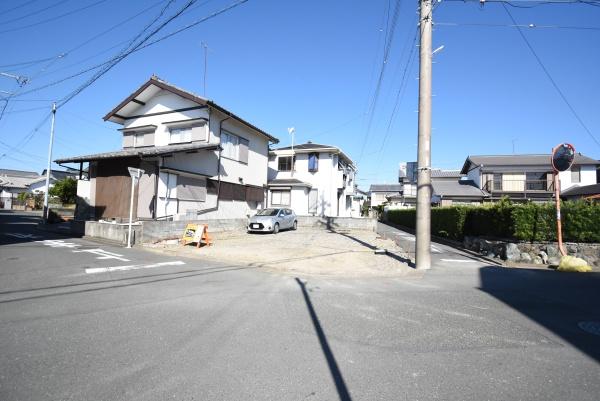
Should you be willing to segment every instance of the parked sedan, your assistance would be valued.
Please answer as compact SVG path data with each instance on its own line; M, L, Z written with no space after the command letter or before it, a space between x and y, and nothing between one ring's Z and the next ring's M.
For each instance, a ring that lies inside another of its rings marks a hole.
M283 208L268 208L259 211L258 213L249 219L247 228L249 232L271 232L275 234L279 232L282 229L290 229L297 230L297 217L291 209Z

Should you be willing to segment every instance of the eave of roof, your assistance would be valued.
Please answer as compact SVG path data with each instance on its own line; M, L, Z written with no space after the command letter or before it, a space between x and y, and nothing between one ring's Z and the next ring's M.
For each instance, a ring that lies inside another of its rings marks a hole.
M275 179L268 182L268 187L305 187L312 188L312 185L306 182L296 179Z
M177 153L194 152L200 150L217 150L220 146L217 144L198 143L194 144L174 145L155 147L139 148L135 148L118 151L79 156L68 158L58 159L54 161L56 164L75 162L84 162L111 159L138 157L144 157L161 156L169 154Z
M153 75L150 79L143 84L135 91L102 118L106 121L115 117L123 120L123 116L119 116L118 112L129 103L133 101L137 103L141 102L135 98L138 96L147 88L151 85L175 94L198 104L210 106L228 116L237 120L243 124L263 135L269 139L272 143L279 143L279 140L257 127L231 112L210 100L197 95L168 83ZM116 123L120 123L121 122L110 120Z
M353 160L349 157L339 148L335 146L330 145L312 144L299 144L293 148L294 152L299 154L312 153L327 152L341 155L341 156L353 166L354 166ZM285 151L293 149L290 145L285 147L278 148L270 150L270 153L275 154L279 151Z

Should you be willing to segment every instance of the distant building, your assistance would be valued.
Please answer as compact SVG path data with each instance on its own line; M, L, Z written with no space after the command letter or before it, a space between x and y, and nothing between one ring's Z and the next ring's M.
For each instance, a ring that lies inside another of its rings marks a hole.
M359 217L362 197L356 190L356 168L352 160L338 147L309 142L294 146L293 151L291 146L271 150L269 154L268 206L278 207L283 206L290 207L299 215L314 215L336 217Z
M403 193L403 185L399 184L372 184L369 189L370 197L370 204L372 208L376 207L384 203L389 202L391 197L401 196Z
M16 206L18 194L28 192L29 184L41 176L36 172L7 169L0 169L0 209L11 209Z
M575 200L582 199L589 200L600 201L600 183L596 184L581 186L574 186L566 190L561 192L561 198L567 200Z
M508 155L468 156L462 168L461 173L467 176L477 187L490 194L489 200L496 201L507 195L512 201L524 201L528 200L542 202L550 200L553 196L554 188L550 154ZM592 185L597 183L597 169L600 164L598 160L590 158L579 153L575 155L574 163L570 170L558 173L561 183L561 190L565 191L576 186Z

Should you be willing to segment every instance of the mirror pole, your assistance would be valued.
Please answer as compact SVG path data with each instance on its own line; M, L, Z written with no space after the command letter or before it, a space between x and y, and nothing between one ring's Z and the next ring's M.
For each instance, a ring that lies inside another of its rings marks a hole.
M567 254L564 248L562 238L561 212L560 209L560 184L559 171L553 170L554 181L555 193L556 215L557 225L557 233L558 247L560 252L562 256L566 256Z

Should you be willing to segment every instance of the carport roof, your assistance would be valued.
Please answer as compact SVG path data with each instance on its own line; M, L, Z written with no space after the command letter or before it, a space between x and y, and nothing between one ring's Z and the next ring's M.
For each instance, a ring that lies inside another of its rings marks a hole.
M109 159L114 159L132 157L164 156L165 155L177 153L193 153L199 150L215 150L219 149L219 144L197 143L191 143L193 144L174 145L140 148L125 149L125 150L86 155L60 159L53 161L58 164L73 162L85 162Z
M268 182L268 186L271 187L306 187L310 188L313 186L310 184L297 179L275 179Z

